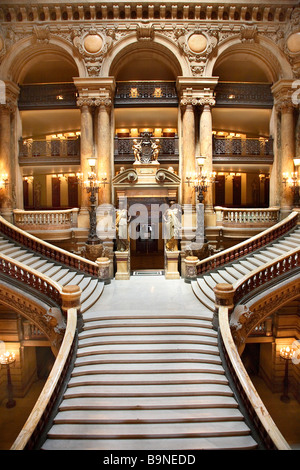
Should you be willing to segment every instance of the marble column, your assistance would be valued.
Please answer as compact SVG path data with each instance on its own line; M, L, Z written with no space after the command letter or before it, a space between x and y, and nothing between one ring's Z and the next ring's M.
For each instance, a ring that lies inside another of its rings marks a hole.
M293 159L295 156L295 143L294 120L294 111L293 107L291 103L281 106L281 177L284 172L292 173L294 170L294 166ZM282 185L281 209L282 215L287 214L292 210L293 204L293 194L291 188L288 187L288 185Z
M182 119L182 204L195 204L195 194L192 185L188 185L185 181L187 176L191 176L194 177L196 168L195 167L195 123L194 108L193 104L189 101L183 99L181 103L183 112Z
M205 98L199 100L203 107L200 117L200 155L206 157L204 165L202 169L203 173L207 173L208 176L210 176L213 170L213 156L212 133L212 119L211 106L215 104L215 100L212 98ZM213 212L213 184L210 183L207 191L205 194L205 212Z
M111 144L112 136L111 121L110 117L111 113L111 100L108 98L101 101L98 108L97 143L97 176L99 181L103 181L103 177L108 184L101 184L99 191L99 204L111 204L111 182L112 176L111 153Z
M94 157L94 147L93 118L93 109L87 101L81 99L77 101L81 111L81 171L83 174L83 180L86 180L90 171L88 159ZM89 216L88 212L89 204L89 195L85 189L84 190L84 185L81 185L81 207L78 222L79 226L84 227L88 227L89 221Z

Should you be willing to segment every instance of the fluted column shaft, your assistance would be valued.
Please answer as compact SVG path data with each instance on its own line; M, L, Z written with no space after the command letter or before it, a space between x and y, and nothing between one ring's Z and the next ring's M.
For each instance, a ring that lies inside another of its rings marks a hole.
M187 104L183 106L182 127L182 204L194 204L194 191L192 187L185 183L185 178L188 176L193 176L195 173L195 123L194 108L192 104Z
M86 180L90 169L88 159L94 157L94 150L93 115L93 111L91 107L86 104L83 104L80 109L81 109L81 170L83 174L83 179ZM81 203L81 207L83 210L87 210L89 203L89 195L82 184Z
M286 172L290 173L294 171L294 166L293 159L295 156L295 144L294 125L294 121L293 106L283 106L281 109L281 165L282 173ZM291 189L287 186L283 186L281 202L281 207L283 211L288 211L292 209L293 203L293 195Z
M208 104L204 104L202 112L200 118L200 155L206 157L204 166L202 171L207 173L209 177L213 170L213 159L212 136L212 121L211 106ZM205 195L205 211L213 211L213 185L209 183L208 189Z
M110 114L111 110L110 105L110 99L106 102L102 102L98 108L97 142L97 170L98 178L101 182L104 177L109 184L101 184L99 191L99 203L104 204L111 204L111 181L112 177L111 164L111 125Z

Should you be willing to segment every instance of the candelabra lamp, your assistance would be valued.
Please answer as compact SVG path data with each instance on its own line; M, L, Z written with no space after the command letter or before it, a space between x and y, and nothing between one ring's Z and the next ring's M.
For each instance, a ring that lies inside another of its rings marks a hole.
M89 217L90 219L89 235L86 243L89 245L95 245L100 243L100 239L97 235L96 229L97 223L96 217L97 195L99 189L101 184L109 184L104 176L101 181L97 180L95 170L95 166L96 160L91 158L89 159L89 163L91 170L88 174L88 178L85 182L85 189L90 195L89 199L90 203Z
M204 193L208 191L209 184L213 184L215 182L215 178L216 172L211 172L209 176L208 174L203 172L203 166L205 161L205 157L201 156L202 157L197 157L197 162L199 169L199 173L193 177L190 175L186 175L186 182L189 186L192 184L196 193L198 194L197 199L200 204L202 204L204 200Z
M288 403L290 400L288 392L289 390L289 376L288 378L289 370L289 362L292 358L293 357L294 349L289 347L290 346L285 346L280 349L280 356L285 362L285 370L283 384L283 393L280 398L284 403Z
M8 408L12 408L14 407L16 403L14 399L13 398L13 389L12 385L10 368L13 363L15 362L16 358L15 359L15 354L7 351L8 352L6 352L0 356L0 362L1 366L6 368L7 374L7 386L8 400L6 404L7 409Z

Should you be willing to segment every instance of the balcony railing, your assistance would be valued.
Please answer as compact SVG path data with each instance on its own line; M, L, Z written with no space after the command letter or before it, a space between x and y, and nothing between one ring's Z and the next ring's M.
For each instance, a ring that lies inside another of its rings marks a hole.
M64 162L72 164L80 164L80 139L79 137L75 139L49 140L26 140L21 138L19 141L19 163L23 166L35 164L50 164L54 162Z
M18 106L20 110L43 109L57 109L61 108L68 109L77 107L76 102L76 95L77 91L74 83L56 83L52 84L40 84L24 85L20 86L20 92Z
M114 155L114 159L116 163L127 162L134 162L133 143L134 138L126 138L115 136ZM163 161L178 162L179 158L179 152L178 137L177 136L173 137L163 137L159 138L160 145L161 147L158 159L159 162ZM135 138L139 141L140 141L140 138Z
M147 106L178 106L178 100L176 88L176 83L167 81L162 82L154 81L130 81L128 82L118 82L117 84L115 96L115 107L121 107L142 105Z
M228 161L232 162L236 161L241 162L241 161L254 162L265 162L272 163L274 158L273 149L273 140L271 136L267 139L244 138L246 139L238 138L226 138L213 136L213 159L215 163L223 161Z
M20 209L16 209L13 211L14 217L14 224L18 227L22 229L27 231L51 229L52 230L65 230L70 229L77 227L77 218L79 210L78 208L63 210L25 211Z

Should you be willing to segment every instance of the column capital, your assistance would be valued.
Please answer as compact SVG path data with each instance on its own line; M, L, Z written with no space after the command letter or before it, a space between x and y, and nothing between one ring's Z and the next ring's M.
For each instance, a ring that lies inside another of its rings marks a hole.
M9 81L1 81L0 88L0 109L4 109L10 111L8 112L12 112L16 111L18 103L18 98L20 90L20 89L16 83Z
M112 106L114 93L116 84L115 83L115 79L112 77L91 77L89 78L74 78L74 83L78 91L78 95L77 104L80 108L82 106L97 107L101 106L108 107Z
M215 105L214 90L218 82L218 77L178 77L177 82L177 90L180 97L180 104L183 106L191 105L196 106L210 106L210 107Z
M271 89L273 94L274 98L275 109L280 112L292 112L294 107L295 107L299 104L293 102L293 96L292 96L295 91L293 87L294 80L280 80L274 84Z

